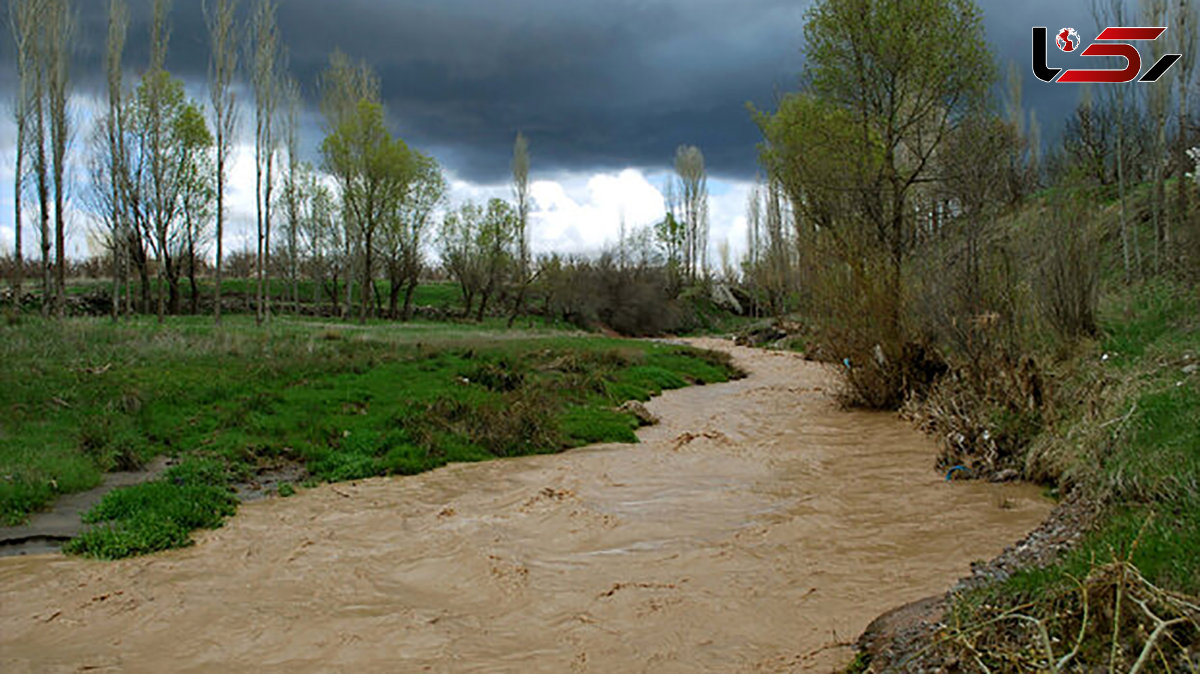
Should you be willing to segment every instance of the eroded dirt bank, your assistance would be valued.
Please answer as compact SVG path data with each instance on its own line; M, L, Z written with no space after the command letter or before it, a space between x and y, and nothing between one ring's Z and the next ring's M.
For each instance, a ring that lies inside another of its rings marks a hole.
M793 357L702 341L702 346L731 350L751 377L735 383L669 392L648 405L664 422L641 432L642 445L593 447L564 454L451 467L418 476L324 486L294 498L248 504L222 530L200 533L196 547L112 564L48 556L0 559L0 671L249 671L827 671L850 658L849 643L882 611L945 590L976 560L989 558L1038 524L1051 509L1033 487L947 483L931 470L934 444L890 415L839 412L824 391L831 379L821 367Z

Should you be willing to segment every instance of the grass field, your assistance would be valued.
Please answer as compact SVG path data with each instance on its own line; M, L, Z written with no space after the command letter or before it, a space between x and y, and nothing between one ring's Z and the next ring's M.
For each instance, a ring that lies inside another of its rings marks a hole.
M162 481L111 493L86 519L99 525L67 546L70 551L102 557L117 557L187 544L190 529L216 525L236 507L227 486L268 465L301 463L315 480L337 481L378 475L415 473L453 462L550 452L599 441L633 442L636 419L613 408L629 399L644 400L664 389L725 380L736 373L722 356L660 343L626 341L551 330L502 330L499 321L464 326L434 323L349 325L280 318L267 330L256 329L250 317L234 316L218 330L208 318L175 318L160 327L149 317L114 325L103 319L73 319L60 324L31 319L0 329L0 478L0 519L13 524L51 503L56 496L95 487L104 471L137 466L164 453L182 459Z
M413 303L414 307L429 307L441 310L460 308L461 298L459 286L453 282L437 281L428 281L420 283L414 292ZM222 292L225 299L240 298L251 301L257 293L257 281L252 278L225 278L222 282ZM70 280L67 285L67 294L72 295L83 295L95 293L111 294L111 280L79 278ZM286 279L272 278L268 285L273 306L285 308L291 307L292 283ZM302 305L312 305L316 292L316 283L308 278L298 281L297 287ZM198 295L206 301L211 301L214 291L214 284L211 277L204 276L197 279ZM186 279L182 279L179 286L182 309L187 310L192 289ZM378 279L376 283L380 301L386 309L390 284L386 279ZM24 292L39 295L42 287L35 280L26 282ZM329 303L328 291L333 287L328 283L321 291L319 305L326 307ZM352 305L356 309L361 301L360 285L356 284L352 292ZM156 301L157 279L151 279L150 284L151 302ZM135 300L140 297L140 285L135 283L131 290ZM344 285L339 285L338 298L344 302L345 296Z

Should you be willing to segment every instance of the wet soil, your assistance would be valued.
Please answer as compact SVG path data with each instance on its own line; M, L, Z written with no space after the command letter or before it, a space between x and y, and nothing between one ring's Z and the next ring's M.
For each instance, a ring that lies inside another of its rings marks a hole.
M82 515L99 503L106 494L117 488L131 486L154 480L162 476L166 469L176 464L175 459L159 456L141 470L107 473L100 486L88 491L65 495L57 499L48 510L33 514L26 524L0 528L0 557L46 554L58 552L64 543L81 533L88 526L82 523ZM298 484L310 477L302 464L285 462L281 464L260 468L251 479L231 485L232 492L243 502L252 502L277 495L280 487L285 484Z
M0 559L0 670L8 672L102 669L129 671L536 671L559 672L831 671L852 659L851 643L876 616L896 606L944 591L970 571L972 560L989 559L1043 521L1051 507L1033 486L947 482L932 469L937 450L932 442L891 415L839 411L829 395L833 372L793 355L733 347L727 342L701 340L698 345L730 351L750 376L737 382L672 391L646 405L662 423L639 431L641 445L598 445L562 454L451 466L417 476L325 485L293 497L248 504L220 530L199 533L195 547L110 564L48 555Z
M50 553L57 552L63 543L82 532L84 526L81 520L82 514L93 507L109 492L120 487L129 486L156 479L169 467L170 461L165 457L159 457L140 470L117 472L105 474L101 485L88 491L65 495L57 499L50 510L32 515L26 524L0 528L0 557Z

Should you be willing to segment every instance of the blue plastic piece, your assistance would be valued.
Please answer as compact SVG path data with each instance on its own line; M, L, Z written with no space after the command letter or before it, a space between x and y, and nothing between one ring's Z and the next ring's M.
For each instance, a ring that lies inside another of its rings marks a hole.
M946 481L951 481L954 473L960 471L969 474L970 470L966 467L962 465L956 465L948 471L945 477Z

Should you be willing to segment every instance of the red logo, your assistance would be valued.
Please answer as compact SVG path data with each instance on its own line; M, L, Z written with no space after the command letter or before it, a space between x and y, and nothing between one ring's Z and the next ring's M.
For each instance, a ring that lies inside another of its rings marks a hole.
M1129 42L1142 41L1153 41L1159 39L1167 29L1163 27L1108 27L1097 36L1096 41L1081 52L1081 56L1097 56L1122 57L1127 65L1122 69L1072 69L1050 68L1047 64L1047 54L1048 32L1046 27L1033 27L1033 71L1036 77L1045 82L1070 83L1125 83L1137 80L1141 82L1153 82L1159 79L1181 58L1181 54L1166 54L1138 79L1142 69L1141 53ZM1076 52L1081 42L1077 32L1071 28L1065 28L1055 35L1056 44L1061 51L1071 53Z
M1061 51L1070 53L1075 51L1080 43L1080 39L1078 34L1074 28L1064 28L1056 35L1056 44Z

